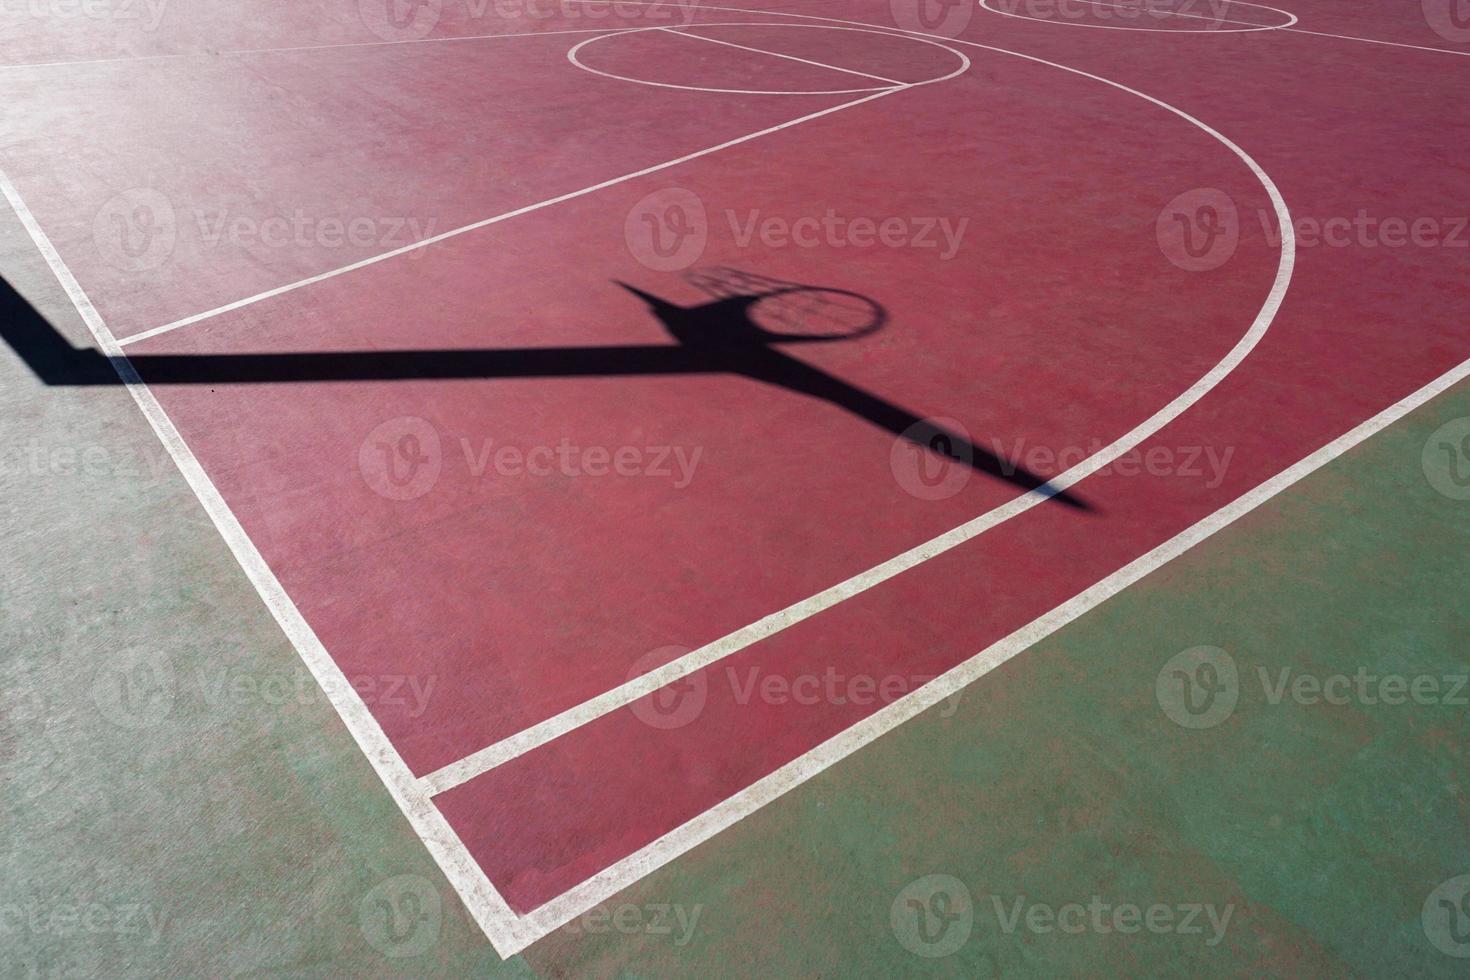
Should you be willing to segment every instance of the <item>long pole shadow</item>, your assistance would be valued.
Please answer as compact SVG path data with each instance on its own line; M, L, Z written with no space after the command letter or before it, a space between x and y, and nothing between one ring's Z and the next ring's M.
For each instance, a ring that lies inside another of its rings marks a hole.
M549 378L733 374L820 400L842 409L951 464L962 465L1029 491L1039 491L1067 506L1086 511L1090 507L1071 493L1051 487L1044 478L1003 460L963 437L877 395L848 383L777 348L844 339L852 334L790 333L770 330L756 323L751 308L774 294L724 296L696 306L682 307L621 282L617 284L644 301L676 343L659 345L172 355L135 355L125 359L145 382L155 385ZM121 384L119 363L95 350L74 347L0 278L0 335L44 384L55 386L104 386ZM859 297L876 311L880 324L884 311L872 301ZM804 286L774 292L802 292Z

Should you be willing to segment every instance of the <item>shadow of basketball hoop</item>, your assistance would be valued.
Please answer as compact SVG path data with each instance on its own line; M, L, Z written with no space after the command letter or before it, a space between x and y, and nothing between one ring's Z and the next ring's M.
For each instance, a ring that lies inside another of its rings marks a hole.
M687 308L625 283L616 284L645 303L675 344L476 349L372 350L329 352L219 354L147 354L110 358L93 349L75 348L6 283L0 279L0 335L44 384L55 386L109 386L135 378L151 385L260 384L328 382L732 374L828 403L906 441L946 465L957 464L1082 510L1090 509L1075 496L1050 486L1046 480L973 444L967 437L813 366L787 352L807 344L855 341L884 328L888 314L878 302L854 292L792 283L726 268L686 272L685 278L713 299Z

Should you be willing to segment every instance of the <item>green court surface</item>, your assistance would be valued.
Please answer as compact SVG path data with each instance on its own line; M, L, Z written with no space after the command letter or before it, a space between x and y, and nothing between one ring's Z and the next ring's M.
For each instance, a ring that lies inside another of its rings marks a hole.
M123 389L44 389L9 355L0 360L0 500L8 529L1 594L0 750L4 839L0 883L0 976L302 976L1466 976L1470 953L1460 876L1470 874L1470 711L1463 679L1470 673L1470 495L1456 478L1469 463L1452 423L1470 417L1470 386L1452 389L934 709L900 727L502 964L278 629ZM82 329L43 267L7 225L0 260L12 285L78 343Z

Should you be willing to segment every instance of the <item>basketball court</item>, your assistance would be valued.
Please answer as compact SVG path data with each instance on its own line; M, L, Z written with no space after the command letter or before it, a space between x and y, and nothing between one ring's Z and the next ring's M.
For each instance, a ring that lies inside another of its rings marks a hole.
M887 2L320 0L285 11L267 3L29 7L6 13L0 187L13 214L5 341L36 399L129 397L190 492L196 531L222 541L242 572L237 602L268 612L448 885L434 897L463 910L500 958L570 943L567 930L653 875L669 874L808 782L848 771L916 716L948 718L966 697L1004 697L1034 647L1245 518L1454 387L1470 372L1470 235L1464 215L1470 25L1453 5L987 0L976 5ZM167 646L141 643L109 660L135 717L180 665ZM1465 449L1447 436L1425 451L1424 477L1455 488ZM1211 696L1220 664L1206 651L1176 664L1181 681ZM1117 969L1129 960L1103 950L1072 968ZM1420 935L1426 973L1454 967ZM1441 738L1463 755L1464 709ZM909 956L903 970L967 961Z

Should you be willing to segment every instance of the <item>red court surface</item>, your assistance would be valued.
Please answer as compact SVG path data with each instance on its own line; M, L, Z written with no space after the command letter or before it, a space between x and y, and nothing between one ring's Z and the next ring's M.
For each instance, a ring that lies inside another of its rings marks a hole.
M1463 186L1470 62L1416 20L1365 5L1295 4L1288 15L1245 2L1140 22L1077 3L1068 18L1029 18L1000 0L924 31L895 4L800 2L753 12L724 8L655 6L507 20L442 3L432 25L399 17L388 40L352 5L295 10L288 20L203 14L137 39L23 36L18 62L97 62L5 70L8 94L29 110L6 124L8 190L109 352L115 335L146 386L134 387L246 569L322 680L410 677L436 684L426 703L334 695L349 724L501 953L518 948L933 702L994 666L1118 586L1107 581L1166 542L1470 358L1470 234L1441 211ZM884 311L882 330L843 342L780 345L806 390L758 376L741 350L681 351L665 326L711 302L686 272L715 267L862 296ZM1052 482L1041 490L913 446L873 419L874 400L967 434L976 449ZM1395 245L1395 221L1420 229L1420 244Z

